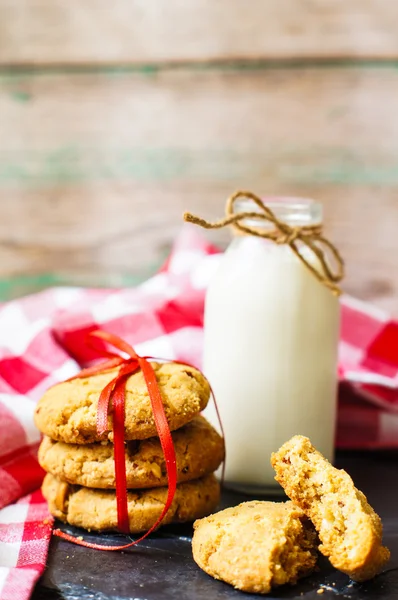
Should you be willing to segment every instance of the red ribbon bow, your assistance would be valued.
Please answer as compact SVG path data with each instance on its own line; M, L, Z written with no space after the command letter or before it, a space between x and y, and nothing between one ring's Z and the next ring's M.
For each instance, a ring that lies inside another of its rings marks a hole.
M157 382L155 373L147 357L138 356L133 347L117 336L101 330L97 330L89 334L104 341L127 354L129 358L124 358L118 354L101 349L101 353L110 360L83 370L79 374L69 379L85 378L119 366L121 367L116 377L109 382L101 392L98 404L97 417L97 432L99 436L109 431L108 420L111 402L113 406L113 421L114 451L118 528L122 533L130 533L128 509L124 442L125 440L125 386L129 376L141 369L147 386L157 431L165 459L168 482L168 492L165 505L158 519L146 533L136 541L120 546L106 546L88 542L74 537L58 529L54 530L53 534L83 546L96 549L107 550L122 550L138 544L155 530L163 520L172 503L175 494L177 482L177 473L175 451L170 430L164 410L162 398Z

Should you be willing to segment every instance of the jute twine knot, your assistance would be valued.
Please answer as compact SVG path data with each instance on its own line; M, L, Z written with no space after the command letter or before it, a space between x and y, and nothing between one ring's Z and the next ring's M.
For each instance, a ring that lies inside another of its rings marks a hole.
M344 262L337 248L322 235L322 225L298 226L294 227L278 219L271 209L258 196L248 191L238 191L229 197L226 204L225 217L219 221L211 223L190 213L184 213L184 220L195 224L207 229L218 229L230 225L238 232L268 239L279 245L287 244L298 258L318 280L330 289L335 295L341 295L341 290L338 284L344 276ZM241 212L235 212L235 202L240 199L244 199L252 201L259 208L260 212L249 211ZM251 226L244 222L251 219L271 223L274 227L270 229ZM310 250L306 257L300 250L302 244ZM318 260L320 265L315 268L313 259L314 255ZM334 270L330 265L328 254L335 264Z

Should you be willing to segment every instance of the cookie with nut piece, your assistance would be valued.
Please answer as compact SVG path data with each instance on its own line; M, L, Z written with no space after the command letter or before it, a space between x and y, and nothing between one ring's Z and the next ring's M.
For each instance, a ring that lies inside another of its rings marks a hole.
M116 488L114 454L114 448L112 443L108 441L84 445L80 444L68 444L44 437L38 452L40 465L48 472L66 482L91 488L112 489ZM177 479L179 483L199 478L216 470L224 458L224 442L222 438L204 417L198 416L181 428L172 432L177 464ZM127 487L133 489L167 486L167 476L165 460L159 438L153 437L144 440L133 440L125 443L125 456Z

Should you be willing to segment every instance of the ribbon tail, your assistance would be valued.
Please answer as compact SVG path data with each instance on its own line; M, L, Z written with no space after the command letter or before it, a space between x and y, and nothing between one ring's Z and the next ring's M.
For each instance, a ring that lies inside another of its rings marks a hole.
M222 422L219 408L217 403L215 394L210 382L206 379L209 386L214 405L219 426L222 437L224 440L224 446L225 444L225 434ZM194 369L198 368L194 365L185 361L179 361L174 359L173 362L180 365L189 367ZM224 459L222 465L221 483L223 484L225 479L225 470L226 458L224 454ZM148 360L156 361L161 362L165 360L162 358L145 356L144 359Z
M115 472L118 527L121 532L128 534L130 531L128 511L127 486L125 458L125 446L124 442L125 432L125 385L129 374L119 377L112 396L113 402L113 422L114 444L114 452Z
M166 502L161 514L157 520L147 533L146 536L153 532L161 522L171 506L176 491L177 483L177 474L176 459L173 441L169 426L164 410L163 401L157 382L155 373L150 363L146 359L138 357L138 361L142 370L147 386L151 402L156 427L165 459L168 481L168 490Z

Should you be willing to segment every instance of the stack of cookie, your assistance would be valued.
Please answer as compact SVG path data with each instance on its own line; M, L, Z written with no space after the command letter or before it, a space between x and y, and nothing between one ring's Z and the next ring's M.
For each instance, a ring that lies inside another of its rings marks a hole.
M35 424L45 436L39 451L39 462L47 472L42 488L52 514L64 522L90 530L117 530L117 517L112 422L112 414L109 418L109 433L99 437L96 430L97 407L100 391L116 376L116 370L109 370L103 373L58 384L47 391L36 407ZM201 373L194 368L173 363L152 363L163 400L164 409L172 432L177 462L178 484L174 500L162 524L190 521L210 514L219 503L220 489L214 473L224 458L224 441L210 424L199 414L207 405L210 394L209 385ZM166 466L160 442L158 438L147 387L141 371L130 376L126 384L125 405L125 452L130 533L140 533L150 528L160 515L167 498L167 479Z

